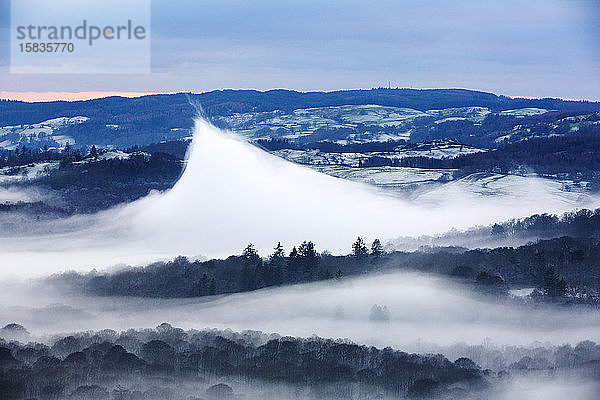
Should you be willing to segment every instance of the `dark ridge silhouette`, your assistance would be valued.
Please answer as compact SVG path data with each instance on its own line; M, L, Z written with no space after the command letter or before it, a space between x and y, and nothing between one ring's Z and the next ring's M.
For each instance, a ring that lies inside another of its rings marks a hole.
M226 383L206 384L220 377L240 377L252 381L308 387L318 391L322 387L338 387L341 394L348 385L359 385L365 391L377 394L382 391L391 395L419 394L423 386L420 382L425 379L435 380L437 391L445 392L450 385L459 383L477 392L488 386L484 372L471 362L453 363L441 355L416 355L393 350L362 346L351 343L317 338L303 339L288 337L269 338L261 333L226 334L216 331L184 331L163 323L156 330L128 331L119 334L109 331L81 334L57 340L52 347L38 347L37 357L23 357L23 352L34 346L0 342L0 391L5 400L28 398L107 398L111 389L120 393L130 392L123 382L135 379L141 380L162 378L166 382L184 378L207 386L205 392L211 399L227 399L233 397L233 389ZM163 389L174 389L164 383Z
M446 351L476 354L479 358L498 359L503 354L517 361L499 365L499 370L483 370L470 358L461 355L454 363L439 354L411 354L389 348L381 349L354 344L346 340L282 337L253 331L237 332L212 330L186 331L164 323L154 329L130 330L119 333L111 330L81 333L53 339L50 346L34 343L22 344L0 340L0 391L3 400L34 398L41 400L70 398L137 399L175 399L201 397L226 399L243 395L246 390L268 390L269 384L281 387L285 398L303 388L336 399L353 399L358 397L399 396L461 399L468 395L486 396L486 390L497 384L504 384L506 376L543 372L548 374L565 376L572 372L579 372L591 377L596 374L600 356L600 346L590 341L581 342L575 348L568 345L550 348L510 346L501 350L485 346L472 346L461 350L455 345Z
M596 273L600 258L600 211L581 210L560 216L539 215L486 228L488 237L541 237L566 234L573 235L542 240L517 247L499 247L490 249L428 248L412 252L384 252L379 241L375 239L370 249L359 237L352 246L353 251L350 255L338 256L317 253L311 240L294 247L287 256L279 242L270 257L262 259L251 243L243 250L242 255L206 261L191 261L181 255L170 262L157 262L144 267L128 268L112 273L99 273L95 271L85 274L72 272L55 275L47 279L51 284L73 286L87 295L159 297L164 298L194 297L250 291L267 287L348 277L368 273L404 270L439 274L456 278L486 294L507 295L510 287L537 287L536 300L559 300L566 304L600 304L600 279ZM556 282L548 278L556 275Z

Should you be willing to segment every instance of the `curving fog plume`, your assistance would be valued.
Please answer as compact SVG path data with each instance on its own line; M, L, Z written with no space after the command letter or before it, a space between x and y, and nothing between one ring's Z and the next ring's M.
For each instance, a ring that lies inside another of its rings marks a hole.
M507 187L490 195L470 191L458 185L447 185L410 201L394 197L365 185L331 177L283 160L255 147L227 132L221 131L200 118L195 125L195 137L184 174L173 189L163 194L156 193L131 204L90 216L77 216L54 224L40 223L36 232L24 237L0 238L0 249L9 274L23 276L52 272L69 268L84 270L124 263L136 264L179 255L217 257L239 252L248 243L252 241L264 255L279 240L287 247L307 239L314 241L321 250L346 253L358 234L369 240L439 233L455 228L461 229L541 212L559 213L581 206L591 206L597 199L569 197L545 184L543 179L530 177L516 187Z

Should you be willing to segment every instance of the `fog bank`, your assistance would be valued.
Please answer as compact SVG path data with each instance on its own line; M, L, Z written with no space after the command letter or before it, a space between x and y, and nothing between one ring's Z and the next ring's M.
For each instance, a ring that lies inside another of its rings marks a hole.
M240 331L249 329L284 335L307 337L315 335L332 338L348 338L358 343L370 344L382 347L388 346L422 352L436 350L427 343L445 346L460 342L470 344L493 343L497 345L528 345L534 342L556 345L567 343L575 344L583 340L600 341L600 313L596 310L534 308L505 304L479 298L465 288L440 277L401 272L397 273L283 287L209 298L163 299L89 297L63 294L64 290L55 291L33 283L3 284L0 293L0 325L15 322L24 325L34 336L64 332L105 329L153 328L163 322L187 329L219 328ZM387 307L389 318L380 318L372 312L374 304Z
M586 196L565 194L545 184L545 179L532 177L519 180L520 184L487 195L467 190L458 185L444 185L428 194L409 201L362 184L331 177L283 160L249 144L233 134L222 131L199 119L195 126L195 135L184 174L172 189L164 193L155 193L135 202L90 216L77 216L52 224L40 222L38 229L30 235L0 238L0 250L3 254L6 275L27 276L72 269L84 270L124 263L137 264L178 255L217 257L237 253L250 241L265 255L278 240L288 248L304 240L314 240L320 250L347 253L353 240L360 235L368 240L432 234L526 216L541 212L559 213L579 207L593 207L599 201Z

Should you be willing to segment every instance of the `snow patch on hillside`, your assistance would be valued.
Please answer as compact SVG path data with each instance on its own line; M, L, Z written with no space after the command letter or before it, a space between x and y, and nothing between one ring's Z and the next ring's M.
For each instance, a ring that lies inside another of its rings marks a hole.
M42 175L48 174L53 170L58 169L59 165L59 161L52 161L48 162L42 162L30 164L25 166L0 168L0 184L5 185L32 180Z
M13 150L21 145L26 145L34 141L44 142L48 142L59 146L63 146L67 144L71 145L75 144L75 140L68 136L55 133L60 129L70 125L82 124L90 119L88 117L80 116L75 117L63 117L55 118L33 124L24 124L0 127L0 147L9 150Z
M475 122L480 122L492 112L486 107L459 107L457 108L450 108L435 110L428 110L425 112L429 115L441 118L441 119L435 122L438 123L454 120L469 120Z
M272 153L289 161L305 165L317 166L330 165L339 165L351 167L359 167L361 159L365 159L371 157L383 157L393 160L398 160L409 157L426 157L438 159L453 158L463 155L484 152L487 150L448 141L436 141L438 142L423 143L408 147L398 147L394 152L325 152L315 149L302 150L290 149L285 149L273 151Z
M508 115L518 117L523 117L527 116L540 115L545 113L549 111L549 110L538 108L522 108L518 109L510 110L505 110L500 112L500 115Z

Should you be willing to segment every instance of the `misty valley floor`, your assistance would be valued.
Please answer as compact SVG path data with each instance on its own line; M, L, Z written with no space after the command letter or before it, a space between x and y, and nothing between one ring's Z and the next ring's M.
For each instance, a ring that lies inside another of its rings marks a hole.
M531 308L492 301L440 277L413 273L394 273L328 282L305 284L231 295L192 299L161 299L106 297L88 297L40 286L40 282L24 281L3 285L0 320L20 322L29 332L12 329L1 330L5 340L45 343L37 345L3 342L1 346L10 350L0 360L0 368L24 371L3 382L14 382L25 370L35 380L42 379L51 386L63 382L59 372L49 376L44 367L56 371L68 371L75 366L93 371L62 387L59 394L36 392L39 398L98 398L142 398L146 399L206 397L206 388L223 382L232 388L236 398L358 398L439 396L454 398L511 398L518 392L530 393L531 398L558 398L566 392L577 394L574 398L591 399L598 388L600 345L600 313L596 310L557 309L551 306ZM396 372L385 366L373 348L356 346L351 343L386 347L421 354L441 354L435 363L438 372L423 372L420 359L416 358ZM254 359L276 343L281 364L266 366ZM379 318L373 311L375 304L388 310L388 318ZM320 379L313 378L306 362L310 355ZM187 329L217 328L209 331L183 331L170 325ZM326 338L347 338L325 343L314 335ZM321 374L335 371L341 374L325 379ZM190 367L192 354L204 355ZM282 367L290 363L300 369L293 372ZM281 346L282 340L295 346L285 351ZM375 378L366 378L366 368L371 368ZM353 365L354 372L348 372L343 366ZM243 368L245 357L249 357L248 366ZM360 357L355 351L369 352Z

